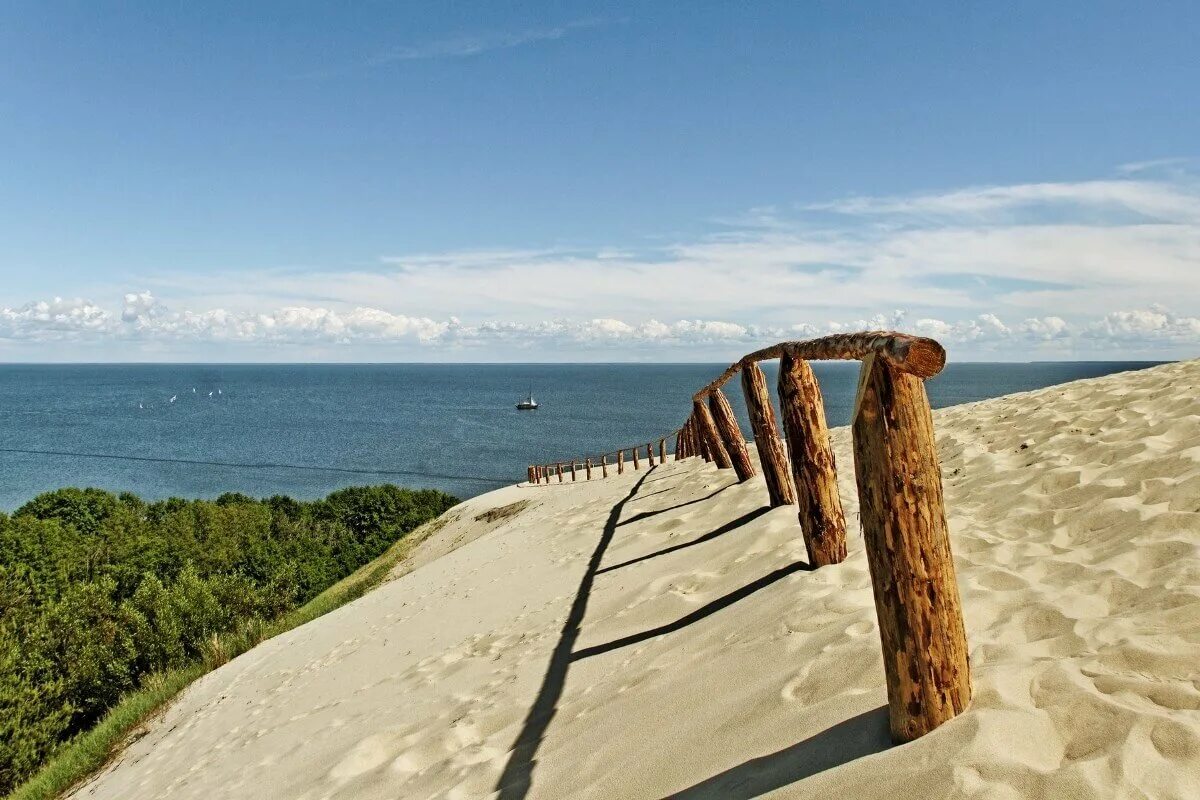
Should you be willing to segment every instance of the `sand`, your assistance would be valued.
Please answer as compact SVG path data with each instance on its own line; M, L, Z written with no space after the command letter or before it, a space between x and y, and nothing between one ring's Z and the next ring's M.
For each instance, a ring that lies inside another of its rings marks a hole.
M833 431L842 496L852 531L846 563L810 572L793 510L768 510L762 477L737 486L733 475L695 459L589 483L501 489L462 504L392 581L350 605L254 649L197 682L132 742L112 766L73 795L82 798L653 798L667 796L729 798L1200 798L1200 362L1194 361L1074 383L935 412L952 536L976 688L969 710L917 742L893 747L887 738L882 660L857 511L848 430Z

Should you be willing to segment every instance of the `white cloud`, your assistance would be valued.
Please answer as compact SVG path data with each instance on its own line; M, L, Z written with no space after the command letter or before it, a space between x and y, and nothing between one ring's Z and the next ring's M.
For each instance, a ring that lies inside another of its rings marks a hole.
M245 271L187 276L145 275L115 313L83 300L34 303L0 311L0 338L27 341L49 337L107 337L129 342L206 342L334 346L396 343L428 353L431 347L482 350L491 358L536 347L558 352L628 354L678 351L723 357L744 344L864 328L900 328L928 332L973 356L988 357L1014 341L1063 357L1113 349L1176 356L1195 355L1198 341L1192 322L1200 310L1200 185L1184 175L1162 180L1130 179L976 187L902 197L860 197L814 205L793 212L765 206L722 221L713 233L640 249L623 242L593 247L476 248L381 257L373 270ZM1150 166L1126 171L1141 176Z
M571 21L557 26L527 29L519 31L495 31L456 36L414 45L399 46L376 56L368 62L372 65L381 65L394 62L448 58L460 58L476 56L489 51L514 48L533 43L562 39L573 32L603 25L604 20L590 18Z

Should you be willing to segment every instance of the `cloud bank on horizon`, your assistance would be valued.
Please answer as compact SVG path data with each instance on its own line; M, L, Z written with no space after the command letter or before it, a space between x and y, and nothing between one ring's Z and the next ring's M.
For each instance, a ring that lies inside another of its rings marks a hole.
M957 359L1022 360L1057 358L1176 358L1200 356L1200 184L1171 159L1119 167L1115 179L973 187L917 195L844 198L789 208L760 208L714 223L707 236L648 247L621 244L595 250L559 246L382 256L372 270L234 270L192 279L165 274L140 276L137 286L113 287L112 297L73 298L70 286L58 296L0 308L0 358L7 360L89 359L358 360L725 360L764 343L846 330L893 328L937 337Z

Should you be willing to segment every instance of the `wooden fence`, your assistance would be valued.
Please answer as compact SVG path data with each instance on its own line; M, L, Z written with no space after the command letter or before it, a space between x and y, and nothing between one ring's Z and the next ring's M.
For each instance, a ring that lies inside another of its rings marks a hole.
M923 382L943 369L946 351L934 340L892 332L867 332L780 343L746 355L693 395L692 411L674 436L676 460L697 456L735 472L740 483L756 475L748 448L722 387L738 373L771 506L795 505L811 565L817 569L846 559L846 527L820 389L808 361L837 359L862 361L851 426L861 522L882 641L892 736L900 742L916 739L963 711L971 697L967 644L946 522L939 460L935 446L931 411ZM642 450L650 467L656 463L653 441L598 456L600 477L608 477L613 455L616 475L625 471L624 453L632 450L632 469L639 469ZM767 383L759 361L780 359L777 391L786 441L780 437ZM564 482L563 462L528 467L529 483ZM590 481L596 464L589 458L566 463L573 482L582 464ZM658 439L658 461L666 461L666 436Z

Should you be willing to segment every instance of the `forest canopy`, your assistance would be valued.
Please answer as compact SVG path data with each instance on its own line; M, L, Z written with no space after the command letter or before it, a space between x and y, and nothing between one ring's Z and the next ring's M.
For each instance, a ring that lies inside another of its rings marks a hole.
M10 515L0 514L0 795L6 794L38 768L63 742L92 725L125 694L156 673L212 657L220 635L260 626L299 606L381 554L398 539L459 502L443 492L385 485L342 489L321 500L299 501L281 495L261 500L229 493L213 501L172 499L148 503L131 494L116 495L97 489L66 488L40 495Z

